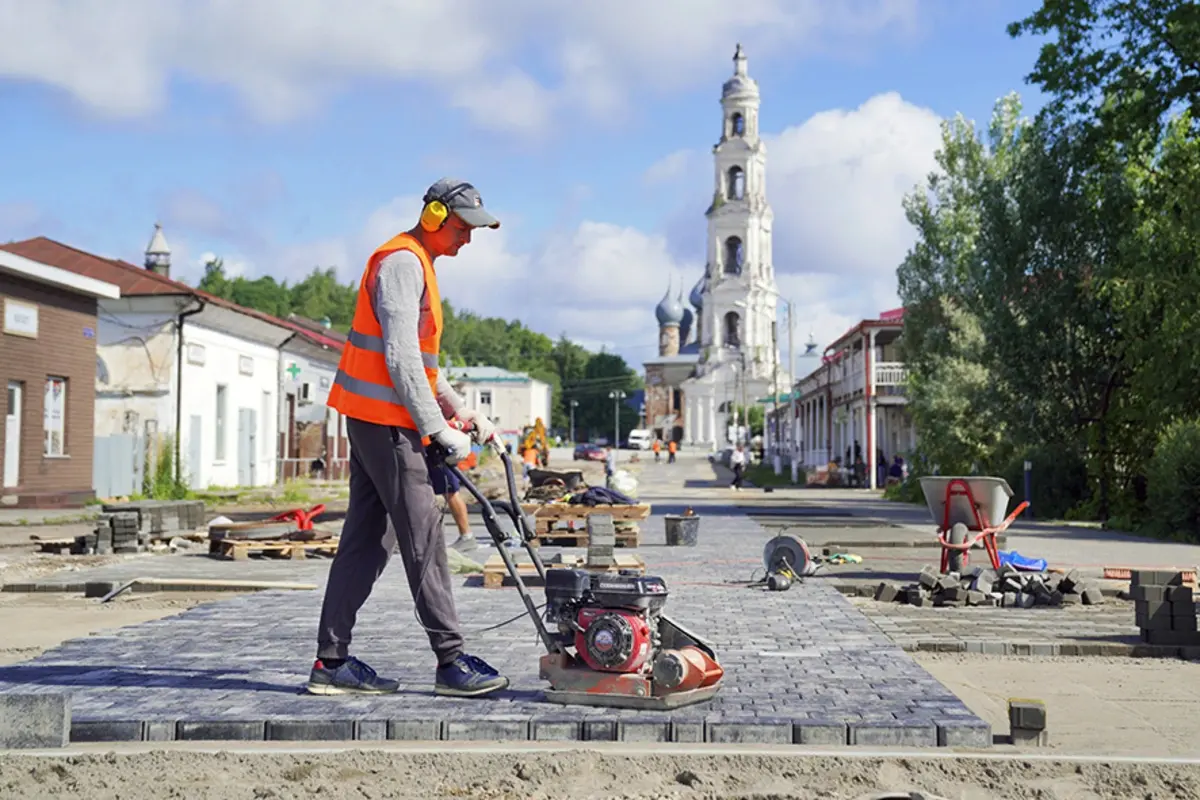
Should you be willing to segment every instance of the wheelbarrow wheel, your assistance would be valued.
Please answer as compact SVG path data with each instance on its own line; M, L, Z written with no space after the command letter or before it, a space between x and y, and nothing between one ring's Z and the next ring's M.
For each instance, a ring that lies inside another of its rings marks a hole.
M965 550L955 549L950 549L948 557L948 571L961 573L966 563L967 556ZM968 535L968 529L966 525L962 523L957 523L952 526L949 535L948 540L951 544L958 545L962 545L967 541Z

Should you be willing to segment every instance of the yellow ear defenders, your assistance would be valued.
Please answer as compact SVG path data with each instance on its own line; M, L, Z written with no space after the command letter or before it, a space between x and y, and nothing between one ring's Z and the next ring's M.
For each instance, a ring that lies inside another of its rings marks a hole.
M420 217L420 225L423 230L431 233L441 229L449 215L449 210L447 203L455 197L461 194L468 189L473 188L470 183L461 183L441 195L427 195L424 199L425 204Z

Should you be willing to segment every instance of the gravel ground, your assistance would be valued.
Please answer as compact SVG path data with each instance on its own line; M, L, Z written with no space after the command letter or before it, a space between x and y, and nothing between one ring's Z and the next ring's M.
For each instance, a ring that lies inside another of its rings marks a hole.
M152 800L166 798L282 800L327 795L369 798L508 798L524 800L599 798L870 798L882 792L923 791L926 798L1053 798L1063 800L1082 798L1200 798L1200 772L1196 767L1161 764L1106 764L1013 760L928 760L917 757L869 758L675 754L617 755L593 751L497 754L465 753L420 754L362 750L316 755L223 752L207 753L157 751L133 755L102 754L56 758L3 757L0 761L0 795L11 797Z

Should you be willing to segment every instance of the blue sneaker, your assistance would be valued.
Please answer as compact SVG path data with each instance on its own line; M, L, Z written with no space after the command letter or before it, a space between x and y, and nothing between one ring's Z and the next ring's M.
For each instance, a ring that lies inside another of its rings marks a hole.
M449 664L438 669L436 675L435 694L444 696L473 697L484 695L508 687L509 679L501 675L493 668L478 657L462 654Z
M319 695L364 694L385 694L397 692L400 681L379 678L376 671L357 658L351 657L336 669L329 668L319 659L314 663L307 686L308 693Z

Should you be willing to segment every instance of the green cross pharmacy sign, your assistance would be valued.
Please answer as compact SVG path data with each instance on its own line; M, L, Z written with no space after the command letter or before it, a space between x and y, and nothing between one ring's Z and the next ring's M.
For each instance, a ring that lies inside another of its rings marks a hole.
M285 371L289 373L293 381L297 380L300 373L301 369L295 362L291 362Z

